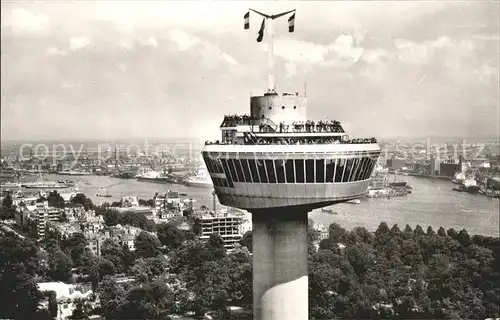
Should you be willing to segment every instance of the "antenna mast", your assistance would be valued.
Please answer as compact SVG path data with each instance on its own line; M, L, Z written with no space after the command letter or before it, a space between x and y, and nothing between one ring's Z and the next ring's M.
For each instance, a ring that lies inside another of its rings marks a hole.
M264 17L265 21L262 26L260 32L264 32L264 26L267 25L268 45L268 92L275 93L275 88L274 65L274 39L273 20L281 17L296 11L295 9L274 15L270 15L262 13L253 9L248 9ZM289 18L289 32L294 32L294 15Z

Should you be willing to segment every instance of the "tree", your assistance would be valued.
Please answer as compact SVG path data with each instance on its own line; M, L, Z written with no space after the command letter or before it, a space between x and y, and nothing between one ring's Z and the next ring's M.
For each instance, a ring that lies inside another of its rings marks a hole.
M71 258L60 249L57 249L49 253L49 277L55 281L60 281L64 282L69 281L72 277L72 273L71 268L72 270L73 264Z
M355 227L353 231L363 243L366 243L371 244L373 241L373 234L369 232L366 228L362 227Z
M194 233L196 236L200 236L202 231L202 229L200 219L195 219L193 224L193 228L192 229Z
M84 320L89 319L88 312L88 307L84 301L80 299L78 299L76 303L75 309L74 309L72 314L69 318L69 319L76 320Z
M0 317L4 318L21 319L38 319L40 315L37 310L42 296L38 289L34 276L39 268L37 258L37 249L34 243L28 240L19 238L18 236L12 233L0 234L0 297Z
M447 230L447 234L450 238L455 239L457 238L458 233L452 228L451 228Z
M61 249L69 252L73 261L75 265L80 266L81 264L81 257L86 250L88 243L85 237L82 233L75 233L70 236L61 242Z
M63 223L68 222L68 219L65 211L63 211L60 216L58 220L59 222Z
M212 234L211 234L206 245L206 248L208 252L210 258L208 259L213 260L219 259L225 256L226 256L226 250L224 245L224 241L220 235L215 233L214 233Z
M459 241L462 246L466 247L472 244L472 241L470 237L465 229L462 229L458 234L456 238Z
M102 245L101 250L101 256L112 263L117 273L121 273L121 272L125 271L125 255L123 250L123 246L120 245L116 239L110 239L105 240Z
M390 230L386 222L381 222L379 225L378 229L375 232L376 235L378 236L384 234L388 234Z
M104 221L107 226L114 226L120 223L121 213L118 211L114 209L105 209L107 210L103 210L101 214L102 214Z
M166 246L170 250L178 248L185 240L185 233L180 230L172 224L168 223L162 223L157 226L157 234L158 238L162 245Z
M418 225L415 227L414 234L420 236L425 235L425 233L420 225Z
M390 231L390 234L396 234L401 232L401 230L399 228L397 224L394 224Z
M364 274L371 266L375 260L376 255L372 247L367 244L362 244L347 248L346 254L349 262L353 267L357 275L360 276Z
M446 237L447 235L445 229L441 226L438 230L437 234L442 237Z
M247 231L239 241L240 245L245 247L251 252L252 252L253 246L253 240L252 231L250 230L251 231Z
M136 254L142 257L154 257L161 253L160 248L161 244L157 237L148 233L143 231L135 238L134 242Z
M56 292L54 291L50 291L49 294L48 309L50 313L50 315L54 318L56 318L58 313L58 306L56 298Z
M103 314L107 319L118 319L117 314L120 306L125 295L125 290L111 277L105 276L99 285L98 291L101 303Z
M48 203L48 205L53 207L60 208L65 208L66 204L65 205L65 201L59 193L55 190L53 191L51 191L47 197Z
M115 267L112 262L108 260L103 258L99 258L98 261L97 266L98 270L99 280L100 282L104 277L105 276L111 276L115 275Z
M94 208L94 206L91 199L87 198L84 194L80 193L76 194L71 200L71 203L74 205L81 205L83 206L85 210L90 210Z
M427 230L426 234L427 232L427 235L431 236L435 236L436 234L433 229L432 226L428 226Z
M14 207L9 208L2 206L0 209L0 220L5 220L14 219L15 217L16 211Z
M143 258L137 259L131 269L131 274L142 283L152 281L156 278L162 275L166 272L168 267L168 262L163 256L159 255L157 256L144 259Z
M342 243L344 242L344 238L346 231L346 230L336 223L332 223L329 227L329 237L333 242L338 243Z
M10 193L6 195L2 202L2 207L8 209L12 208L13 204L13 202L11 194Z

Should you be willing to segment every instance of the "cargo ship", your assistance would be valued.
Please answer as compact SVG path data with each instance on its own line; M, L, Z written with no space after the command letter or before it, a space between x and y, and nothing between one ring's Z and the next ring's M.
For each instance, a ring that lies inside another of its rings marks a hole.
M169 174L167 174L153 170L147 170L142 173L135 176L139 182L140 181L158 183L176 183L180 182L176 178Z
M213 184L210 175L206 169L199 169L196 174L193 175L182 181L187 186L196 187L209 188L213 188Z
M97 193L96 196L99 197L111 197L112 195L108 193L106 189L101 187Z
M458 192L465 192L473 194L477 194L480 190L480 188L475 179L466 179L456 188L451 189Z
M453 180L452 178L452 183L457 184L462 184L464 182L465 178L465 177L464 173L460 172L459 172L455 174Z

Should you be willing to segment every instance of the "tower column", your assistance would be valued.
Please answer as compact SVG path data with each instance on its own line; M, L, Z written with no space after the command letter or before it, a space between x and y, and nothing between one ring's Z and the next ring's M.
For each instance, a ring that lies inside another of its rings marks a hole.
M270 18L266 18L267 27L268 41L268 91L271 92L275 92L274 66L274 36L273 23L273 19L272 17Z
M308 211L301 208L279 209L275 208L268 210L260 210L252 213L253 241L253 300L254 320L286 320L293 319L304 320L308 319L308 239L307 235L308 221Z

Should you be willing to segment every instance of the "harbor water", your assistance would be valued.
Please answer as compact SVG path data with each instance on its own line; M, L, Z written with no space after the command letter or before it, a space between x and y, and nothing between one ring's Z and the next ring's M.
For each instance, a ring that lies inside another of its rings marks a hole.
M397 223L402 230L407 223L413 228L419 223L425 230L430 224L436 232L439 227L460 229L464 228L471 234L480 234L492 236L499 236L499 210L500 200L484 196L452 191L453 185L450 181L407 176L403 178L413 187L412 194L402 197L362 199L359 205L346 203L335 205L330 207L336 214L315 210L309 214L310 218L326 227L331 223L336 222L346 229L362 226L374 231L382 220L391 226ZM135 179L122 179L105 176L84 176L72 177L56 175L46 175L46 179L53 180L70 179L75 181L81 191L96 203L119 201L122 196L136 196L140 199L151 199L156 192L164 193L168 190L184 192L190 197L197 200L196 205L212 207L212 189L206 188L189 187L176 184L163 184L139 181ZM112 196L105 198L95 196L102 187Z

